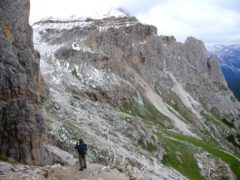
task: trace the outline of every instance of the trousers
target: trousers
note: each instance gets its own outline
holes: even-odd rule
[[[82,169],[87,168],[86,163],[86,155],[84,154],[79,154],[79,161],[80,169]]]

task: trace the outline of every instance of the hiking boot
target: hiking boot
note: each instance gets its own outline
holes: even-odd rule
[[[80,167],[79,171],[85,170],[81,168]]]
[[[84,166],[84,170],[85,169],[88,167]]]

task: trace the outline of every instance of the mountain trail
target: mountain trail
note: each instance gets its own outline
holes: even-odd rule
[[[98,164],[88,164],[88,168],[82,171],[79,171],[79,164],[77,163],[71,166],[72,165],[63,166],[59,164],[57,164],[50,166],[42,166],[44,167],[33,166],[18,164],[12,164],[5,162],[0,162],[0,180],[12,180],[16,179],[21,180],[31,179],[38,180],[114,180],[128,180],[129,178],[127,175],[120,172],[116,169],[111,168],[110,166],[106,166]]]
[[[108,166],[105,166],[97,164],[90,164],[87,169],[83,170],[84,171],[79,171],[78,163],[77,163],[73,166],[68,166],[62,167],[64,166],[59,166],[53,169],[53,170],[49,175],[47,179],[50,180],[67,180],[65,179],[72,180],[113,180],[111,179],[118,180],[125,180],[129,179],[126,175],[121,173],[117,170],[116,169],[112,169]]]

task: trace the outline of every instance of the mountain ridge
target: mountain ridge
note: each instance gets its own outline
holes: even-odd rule
[[[33,27],[34,31],[35,46],[42,55],[42,73],[50,88],[50,100],[45,109],[47,116],[54,116],[62,125],[64,134],[72,138],[63,140],[55,127],[57,122],[51,120],[50,127],[57,141],[68,143],[64,150],[73,151],[69,147],[73,139],[80,135],[86,138],[88,143],[100,154],[110,151],[107,162],[138,178],[150,177],[154,179],[174,177],[178,178],[177,172],[168,168],[173,167],[188,177],[192,177],[189,173],[175,167],[174,162],[168,160],[169,166],[163,166],[158,160],[165,162],[166,157],[172,156],[169,149],[169,136],[162,131],[160,137],[156,133],[163,128],[194,138],[206,141],[235,154],[238,150],[232,145],[237,142],[239,102],[234,100],[232,92],[227,88],[227,84],[221,72],[217,59],[213,57],[209,57],[206,48],[202,42],[190,36],[184,43],[176,42],[175,37],[163,36],[157,36],[157,27],[141,24],[135,17],[111,17],[103,19],[82,19],[81,23],[70,21],[61,22],[57,21],[48,21],[36,23]],[[196,170],[204,155],[200,153],[198,158],[191,159]],[[136,167],[145,167],[145,175],[138,171],[132,171]],[[204,168],[195,172],[200,177],[204,172]],[[227,127],[226,123],[235,127],[236,131]],[[102,144],[108,144],[110,147],[103,147]],[[152,159],[155,166],[151,165]],[[162,174],[157,173],[161,169]],[[165,148],[169,151],[164,153]],[[68,105],[62,107],[63,103]],[[180,144],[181,148],[190,148],[184,147]],[[181,176],[180,180],[186,178]],[[193,154],[198,154],[195,150]],[[91,159],[96,158],[91,155]]]

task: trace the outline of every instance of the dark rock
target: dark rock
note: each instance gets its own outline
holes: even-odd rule
[[[39,105],[45,99],[42,92],[45,89],[40,76],[39,68],[39,59],[40,55],[34,50],[32,38],[32,29],[29,25],[28,21],[30,4],[29,0],[7,0],[2,0],[0,4],[0,83],[0,153],[5,156],[13,158],[23,163],[27,163],[42,164],[42,143],[44,128],[43,118],[37,109]]]
[[[240,150],[240,135],[239,134],[235,135],[232,134],[228,136],[227,139],[227,140],[233,144],[234,146],[239,148]]]
[[[176,38],[173,36],[159,36],[162,38],[162,42],[168,44],[170,44],[176,42]]]

